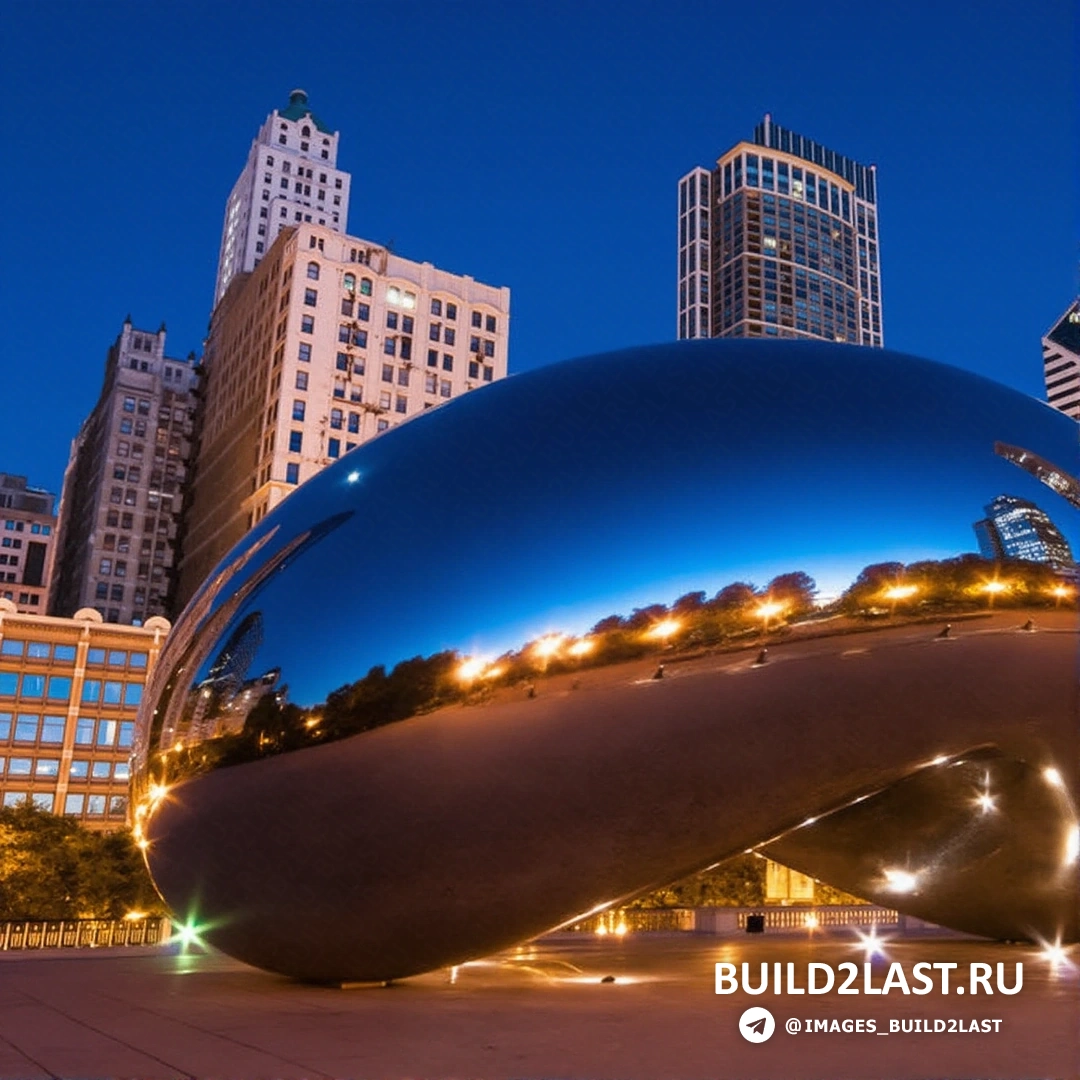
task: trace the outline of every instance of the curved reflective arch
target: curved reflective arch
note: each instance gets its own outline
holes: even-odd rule
[[[137,834],[158,887],[183,919],[196,918],[213,944],[253,964],[307,979],[387,979],[493,952],[752,847],[762,847],[830,882],[962,929],[1004,937],[1076,938],[1076,627],[1069,582],[1048,567],[955,558],[975,548],[974,524],[1002,493],[1037,505],[1075,548],[1077,515],[1056,479],[1076,475],[1076,424],[1045,406],[968,373],[893,353],[819,344],[713,341],[651,347],[558,364],[475,392],[364,445],[299,489],[225,558],[182,616],[155,671],[140,727],[133,798]],[[854,638],[795,630],[780,648],[772,643],[805,598],[805,574],[833,593],[860,579],[870,612],[917,614],[929,601],[937,565],[973,615],[944,638],[924,625],[889,626]],[[1052,587],[1062,591],[1032,633],[1005,602],[1019,591],[1043,606]],[[967,769],[994,775],[993,813],[968,793]],[[919,867],[899,865],[901,847],[920,814],[940,823],[920,826]],[[768,594],[733,587],[748,580],[775,586]],[[1019,874],[1024,888],[993,891]],[[1042,801],[1015,794],[1050,787]]]

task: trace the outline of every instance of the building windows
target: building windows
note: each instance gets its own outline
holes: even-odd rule
[[[302,448],[303,435],[302,431],[292,430],[289,436],[289,453],[302,453]]]
[[[405,387],[409,387],[409,371],[407,367],[403,367],[398,370],[398,376],[397,381],[399,386]]]
[[[307,288],[304,293],[304,305],[313,307],[317,305],[317,290]]]
[[[331,429],[338,430],[342,429],[344,418],[342,410],[334,407],[330,412],[330,425]]]
[[[388,329],[394,330],[398,329],[398,321],[399,317],[397,312],[387,312],[386,317],[386,325]]]
[[[445,307],[446,313],[446,318],[451,321],[455,321],[457,317],[457,305],[451,302],[447,302]]]
[[[382,366],[381,378],[383,382],[389,383],[393,383],[393,374],[394,370],[393,365],[384,363]]]
[[[381,433],[389,428],[389,423],[384,419],[380,418],[377,422],[377,432]]]
[[[360,432],[360,414],[351,411],[348,415],[348,431],[355,434]]]
[[[437,342],[440,340],[442,327],[440,323],[431,323],[429,326],[429,340]]]
[[[373,284],[371,279],[365,278],[361,278],[359,291],[361,295],[370,297],[372,294],[372,290]]]
[[[357,303],[357,320],[365,322],[370,321],[370,305],[363,303]]]
[[[400,414],[405,414],[407,411],[407,399],[401,395],[397,395],[395,402],[395,411]]]
[[[308,389],[308,373],[305,371],[296,371],[296,376],[295,389],[305,391]]]
[[[295,463],[288,463],[286,466],[286,483],[293,485],[299,484],[299,464]]]
[[[320,275],[319,263],[312,261],[307,264],[307,277],[312,280],[318,280]]]
[[[391,395],[389,391],[380,391],[379,406],[381,409],[388,410],[391,405]]]
[[[470,379],[479,379],[480,375],[480,366],[479,362],[474,360],[469,362],[468,369],[468,374]]]
[[[482,312],[474,310],[471,315],[471,325],[475,328],[482,328]]]
[[[295,420],[302,421],[305,419],[306,405],[305,401],[301,399],[294,399],[292,410],[292,418]]]
[[[449,398],[451,395],[451,381],[444,379],[440,381],[440,396],[444,398]]]
[[[389,336],[384,339],[384,354],[392,356],[396,356],[396,345],[397,339],[393,336]]]
[[[304,342],[299,344],[298,349],[298,360],[301,362],[310,362],[311,358],[311,344]]]
[[[301,332],[307,334],[312,334],[314,331],[314,320],[313,316],[307,315],[303,315],[301,319]]]
[[[483,381],[488,382],[493,381],[493,367],[485,365],[483,369]]]
[[[340,448],[341,446],[340,439],[336,438],[331,438],[328,440],[327,451],[327,456],[333,459],[340,457]]]
[[[454,329],[450,327],[444,327],[444,343],[451,346],[455,344],[456,335]]]

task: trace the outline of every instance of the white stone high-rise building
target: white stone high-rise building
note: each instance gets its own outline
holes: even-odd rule
[[[186,514],[178,602],[185,604],[229,548],[301,484],[362,443],[417,414],[502,378],[507,374],[510,290],[398,256],[382,245],[307,223],[284,230],[258,268],[241,275],[214,310],[205,352],[196,467]]]
[[[306,91],[298,89],[291,92],[288,108],[272,111],[253,142],[246,163],[227,200],[214,298],[215,308],[237,273],[252,271],[271,246],[282,228],[306,223],[324,226],[334,231],[344,233],[347,227],[350,174],[336,168],[338,133],[329,129],[308,107]]]

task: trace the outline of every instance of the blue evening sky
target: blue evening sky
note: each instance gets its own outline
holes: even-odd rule
[[[105,352],[127,312],[145,329],[167,321],[171,355],[199,351],[210,308],[224,203],[260,123],[298,85],[308,90],[312,109],[341,133],[340,166],[354,173],[349,230],[399,252],[512,290],[511,372],[574,356],[674,337],[676,180],[751,132],[762,114],[879,169],[885,340],[889,347],[976,370],[1032,395],[1042,395],[1039,337],[1076,293],[1075,31],[1070,0],[888,3],[553,2],[151,3],[6,3],[0,54],[6,88],[0,127],[6,162],[0,186],[4,216],[4,272],[0,300],[0,466],[58,492],[70,440],[97,397]]]

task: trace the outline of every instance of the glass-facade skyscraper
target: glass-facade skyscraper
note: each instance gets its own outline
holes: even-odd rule
[[[679,338],[771,336],[830,340],[882,347],[883,342],[877,201],[876,166],[866,166],[776,124],[766,115],[749,142],[740,142],[721,155],[714,169],[696,168],[678,181],[678,288],[677,333]]]
[[[1047,514],[1030,501],[1002,493],[985,507],[987,517],[973,525],[982,555],[990,559],[1010,558],[1043,563],[1061,569],[1074,566],[1073,556],[1067,540]]]

